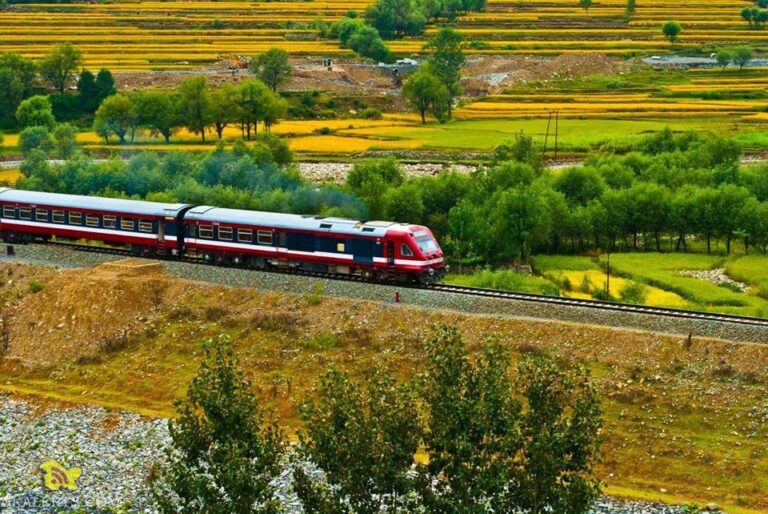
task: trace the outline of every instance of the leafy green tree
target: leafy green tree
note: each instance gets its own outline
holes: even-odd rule
[[[55,48],[41,60],[39,67],[41,75],[46,79],[52,88],[63,94],[70,82],[72,76],[82,63],[82,52],[71,43],[67,42],[59,45]]]
[[[600,491],[600,481],[596,478],[594,467],[599,456],[600,444],[599,432],[602,426],[601,410],[597,392],[590,382],[588,372],[579,366],[565,371],[550,358],[534,356],[524,360],[518,368],[517,390],[521,391],[524,399],[520,425],[522,448],[518,456],[514,485],[507,494],[508,511],[517,510],[534,514],[550,513],[559,514],[587,513]]]
[[[239,106],[237,102],[237,91],[235,87],[230,84],[225,85],[212,91],[211,97],[213,116],[213,123],[219,140],[222,139],[224,130],[229,124],[238,120],[240,115],[238,110]]]
[[[23,156],[26,157],[35,151],[39,151],[43,153],[47,156],[52,152],[55,147],[55,142],[48,128],[44,126],[37,125],[25,128],[19,135],[18,146]]]
[[[416,395],[411,385],[398,383],[393,376],[381,368],[377,368],[362,386],[351,380],[347,373],[336,370],[329,371],[320,378],[318,397],[305,402],[299,411],[305,427],[299,434],[302,453],[324,471],[330,488],[325,491],[332,499],[333,510],[325,512],[353,512],[363,514],[375,514],[383,511],[406,512],[415,484],[414,480],[408,478],[421,437],[421,429],[416,409]],[[304,500],[317,504],[317,487],[306,483],[306,476],[298,475],[298,480],[305,483],[298,488]]]
[[[506,141],[494,148],[493,162],[515,161],[527,164],[537,170],[541,169],[543,165],[541,148],[535,142],[532,136],[528,135],[521,131],[515,135],[514,140],[510,141]]]
[[[113,75],[109,70],[103,68],[96,74],[96,86],[98,90],[98,97],[101,101],[109,96],[113,95],[117,92]]]
[[[278,87],[290,80],[293,70],[288,60],[288,53],[284,50],[280,48],[271,48],[266,52],[261,54],[252,60],[252,70],[273,92],[277,92]]]
[[[270,92],[265,97],[263,107],[262,120],[268,133],[271,129],[272,125],[273,125],[286,116],[288,108],[287,101],[278,95]]]
[[[266,85],[262,82],[256,79],[252,79],[240,83],[237,87],[239,111],[241,118],[241,122],[245,124],[247,129],[247,138],[251,139],[251,126],[256,134],[259,122],[264,120],[265,110],[265,105],[267,101],[267,97],[271,94]]]
[[[726,48],[722,48],[717,50],[716,57],[717,63],[721,66],[723,70],[732,62],[733,58],[733,53],[730,49]]]
[[[457,329],[441,325],[426,345],[427,363],[422,378],[421,393],[427,418],[427,425],[424,438],[425,448],[429,455],[429,462],[422,471],[424,487],[423,495],[428,512],[466,513],[473,512],[488,512],[488,507],[497,505],[515,467],[515,457],[520,449],[519,433],[517,426],[520,413],[520,404],[514,395],[509,374],[510,357],[500,344],[484,345],[480,357],[473,363]]]
[[[153,135],[157,134],[162,135],[166,143],[169,143],[171,137],[176,129],[180,124],[180,120],[178,116],[174,99],[167,91],[151,91],[141,92],[131,97],[135,107],[135,111],[139,124],[148,128]]]
[[[189,387],[185,401],[176,401],[177,419],[169,422],[171,441],[159,479],[152,482],[152,494],[161,513],[195,512],[221,514],[237,512],[277,513],[281,511],[273,495],[273,487],[270,482],[278,476],[281,469],[279,463],[285,444],[283,435],[273,419],[269,419],[252,391],[253,387],[243,374],[239,361],[228,337],[220,336],[203,343],[204,357],[199,370]]]
[[[398,162],[392,158],[386,159],[372,159],[356,163],[348,175],[346,182],[348,188],[366,203],[368,207],[369,219],[382,219],[384,215],[384,207],[383,198],[388,189],[399,186],[404,180],[404,174]]]
[[[566,169],[556,176],[553,183],[554,189],[562,193],[570,205],[586,205],[591,201],[599,198],[603,193],[606,187],[605,182],[601,175],[595,169],[587,167],[575,166]]]
[[[674,44],[678,39],[679,35],[682,31],[682,27],[679,22],[671,20],[664,23],[662,27],[662,33],[670,42]]]
[[[387,61],[390,55],[389,49],[380,36],[378,32],[375,28],[368,26],[363,26],[352,34],[348,41],[348,46],[360,56],[369,58],[380,62]]]
[[[179,117],[180,123],[195,134],[200,134],[202,142],[205,143],[205,133],[206,129],[213,121],[213,109],[207,80],[205,76],[200,75],[186,78],[181,82],[177,90],[178,94],[177,109]]]
[[[345,48],[349,48],[349,41],[354,34],[363,27],[366,26],[362,19],[346,17],[335,24],[333,29],[339,40],[342,47]]]
[[[753,54],[751,48],[744,46],[739,46],[733,49],[733,60],[734,64],[738,66],[740,71],[744,69],[742,68],[749,63],[753,59]]]
[[[418,224],[424,222],[425,208],[420,188],[415,182],[406,182],[398,187],[390,189],[386,192],[383,199],[385,218],[388,220]]]
[[[32,95],[35,87],[36,67],[32,61],[14,53],[6,52],[0,54],[0,120],[13,121],[20,102]]]
[[[58,157],[65,160],[72,158],[78,147],[75,130],[70,124],[63,123],[56,126],[53,132],[53,136],[55,141]]]
[[[128,96],[122,94],[118,94],[107,98],[103,101],[95,113],[94,126],[95,132],[105,139],[105,143],[109,144],[109,137],[113,134],[117,136],[121,144],[124,144],[126,135],[131,128],[135,124],[136,116],[136,112],[134,104]]]
[[[427,20],[415,0],[378,0],[369,7],[365,16],[367,22],[376,29],[383,39],[394,39],[409,36],[417,36],[423,33]]]
[[[52,106],[48,96],[37,95],[29,98],[21,102],[18,107],[16,113],[16,117],[19,125],[23,127],[42,126],[50,130],[54,127],[56,121],[52,111]]]
[[[627,0],[626,6],[625,9],[625,18],[627,21],[631,20],[635,13],[636,9],[636,0]]]
[[[579,0],[579,6],[587,12],[592,5],[592,0]]]
[[[757,12],[758,10],[753,6],[746,6],[741,9],[741,15],[744,20],[748,22],[749,28],[754,28],[755,24]]]
[[[94,112],[95,110],[103,99],[99,97],[99,90],[96,81],[95,75],[91,72],[85,69],[83,69],[80,74],[77,83],[78,95],[81,109],[86,112]]]
[[[428,66],[422,66],[420,69],[408,78],[403,86],[402,94],[408,104],[414,108],[419,112],[423,124],[426,124],[426,112],[449,101],[449,92],[447,88],[431,70]]]
[[[527,262],[531,245],[546,240],[549,234],[553,221],[546,198],[540,185],[527,187],[523,186],[501,192],[498,197],[492,216],[492,221],[503,244],[504,252],[509,255],[516,254],[522,263]]]
[[[425,47],[430,53],[428,61],[433,73],[438,76],[449,92],[451,100],[448,105],[448,115],[450,118],[452,99],[461,94],[462,90],[460,85],[461,69],[465,61],[465,56],[463,50],[463,37],[456,31],[450,28],[441,28],[434,37],[429,40]]]

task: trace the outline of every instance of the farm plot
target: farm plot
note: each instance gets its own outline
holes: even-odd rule
[[[38,58],[59,42],[70,41],[82,47],[88,66],[128,71],[135,70],[185,69],[216,62],[220,54],[233,53],[251,55],[277,45],[296,55],[349,55],[334,41],[318,39],[315,21],[334,22],[351,9],[362,11],[371,3],[366,0],[318,0],[305,2],[197,1],[122,1],[104,3],[42,4],[17,4],[0,11],[0,45],[3,49]],[[702,45],[730,44],[736,42],[764,43],[762,32],[749,30],[738,14],[744,3],[739,0],[722,0],[704,5],[689,3],[683,8],[670,0],[653,0],[639,4],[633,16],[625,17],[625,0],[596,0],[588,13],[571,0],[490,0],[486,11],[462,17],[457,26],[470,40],[484,43],[470,45],[469,53],[534,53],[544,55],[591,51],[627,55],[669,51],[671,47],[658,28],[667,19],[678,19],[684,26],[683,36],[674,49],[698,48]],[[391,42],[392,51],[401,54],[419,52],[424,42],[422,38]],[[436,30],[430,27],[425,38]]]

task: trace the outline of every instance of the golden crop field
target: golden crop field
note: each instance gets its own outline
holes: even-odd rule
[[[88,67],[108,67],[114,70],[186,69],[217,61],[220,54],[256,54],[276,45],[294,54],[333,55],[348,54],[335,41],[317,39],[314,23],[319,20],[332,22],[342,17],[350,9],[364,10],[370,2],[353,0],[316,0],[304,2],[200,1],[119,1],[110,3],[16,4],[0,10],[0,48],[38,58],[61,41],[70,41],[82,47]],[[634,16],[629,21],[624,17],[625,0],[596,0],[587,13],[573,0],[489,0],[487,10],[461,17],[458,26],[469,39],[484,41],[469,52],[555,54],[598,50],[612,55],[665,51],[669,46],[660,33],[660,24],[669,19],[677,19],[684,25],[678,48],[693,48],[701,45],[749,41],[759,43],[766,37],[763,31],[749,30],[738,12],[746,4],[741,0],[721,0],[706,3],[651,0],[639,2]],[[391,41],[392,50],[401,54],[419,52],[424,39]],[[426,38],[436,29],[430,26]]]

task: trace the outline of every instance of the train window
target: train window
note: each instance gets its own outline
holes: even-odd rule
[[[332,228],[332,224],[326,223],[321,223],[320,226],[321,229],[328,229]]]
[[[251,243],[253,240],[253,234],[252,230],[248,229],[238,229],[237,235],[238,239],[238,241],[243,242]]]
[[[36,216],[35,216],[37,221],[46,222],[48,221],[48,210],[46,209],[37,208],[36,211]]]
[[[337,243],[336,247],[336,251],[339,253],[345,253],[345,243],[341,242],[343,243]]]
[[[19,219],[27,220],[31,220],[32,216],[31,208],[24,207],[20,207],[19,210]]]
[[[91,214],[86,214],[86,225],[93,227],[98,227],[99,223],[99,217],[95,215]]]
[[[54,210],[52,214],[52,219],[54,223],[65,223],[65,215],[64,211],[60,210]]]
[[[9,206],[3,206],[3,217],[8,218],[15,218],[16,214],[16,210],[15,207]]]
[[[153,230],[152,222],[150,221],[146,221],[140,220],[139,223],[139,231],[144,232],[152,232]]]
[[[75,224],[79,225],[82,224],[82,213],[78,212],[69,212],[68,214],[68,218],[69,224]]]
[[[213,226],[209,225],[201,225],[197,228],[199,228],[199,236],[200,238],[211,239],[213,238]]]
[[[103,227],[105,228],[109,228],[113,229],[116,228],[116,217],[114,216],[108,215],[104,215],[103,218]]]
[[[224,227],[220,226],[219,228],[218,226],[218,236],[220,240],[224,240],[231,241],[233,236],[233,232],[232,227]]]
[[[412,256],[414,255],[412,250],[405,244],[401,244],[401,255],[407,257]]]
[[[135,228],[135,223],[133,219],[127,218],[121,218],[121,221],[120,226],[121,230],[126,230],[133,231]]]
[[[257,234],[257,240],[258,244],[263,245],[272,245],[273,241],[273,237],[272,232],[259,230]]]

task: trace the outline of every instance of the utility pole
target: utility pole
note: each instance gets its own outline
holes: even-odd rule
[[[550,111],[545,135],[545,139],[542,152],[542,164],[544,161],[546,156],[546,152],[551,123],[552,121],[552,111]]]
[[[607,301],[610,297],[610,275],[611,271],[610,264],[610,248],[607,253],[606,277],[606,299]]]

